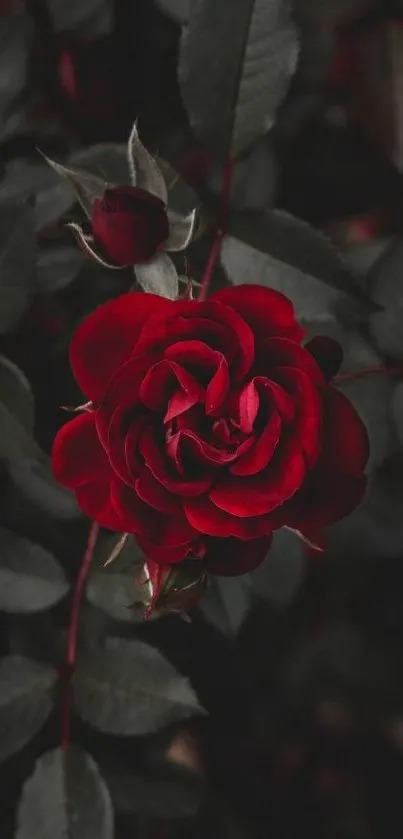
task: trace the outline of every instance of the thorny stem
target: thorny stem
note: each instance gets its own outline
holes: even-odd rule
[[[70,740],[71,696],[71,682],[74,671],[76,657],[78,629],[81,603],[83,594],[92,562],[93,556],[99,533],[99,523],[93,522],[90,528],[87,545],[76,580],[73,596],[67,641],[65,668],[65,681],[63,686],[62,707],[62,748],[66,750],[69,746]]]
[[[333,382],[335,383],[347,381],[351,381],[370,375],[378,374],[403,375],[403,364],[399,367],[388,367],[384,365],[376,365],[361,370],[349,373],[339,374],[334,377]]]
[[[222,240],[225,234],[225,230],[229,208],[231,187],[234,163],[231,157],[229,157],[224,170],[223,183],[219,214],[218,220],[209,256],[203,277],[201,283],[202,286],[198,300],[203,302],[207,297],[213,274],[214,268],[220,252]]]

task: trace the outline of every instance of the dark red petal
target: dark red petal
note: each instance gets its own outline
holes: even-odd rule
[[[94,239],[103,249],[116,265],[121,266],[135,265],[147,261],[153,257],[159,247],[169,235],[169,223],[164,204],[157,199],[158,203],[152,202],[136,197],[118,199],[112,194],[114,190],[108,190],[103,200],[95,200],[92,210],[92,231]]]
[[[139,400],[139,392],[141,384],[147,371],[156,362],[154,357],[136,357],[130,359],[122,365],[110,382],[108,387],[96,413],[96,424],[98,434],[103,445],[108,449],[111,423],[114,416],[116,423],[118,414],[122,424],[127,421],[127,417],[132,417],[140,410],[146,415],[150,416]]]
[[[271,379],[270,373],[274,368],[281,367],[291,367],[299,369],[306,373],[313,382],[317,384],[324,384],[324,378],[321,370],[308,350],[297,343],[288,339],[275,337],[263,342],[259,347],[255,366],[256,370]]]
[[[245,434],[252,434],[254,423],[258,413],[260,404],[259,394],[256,388],[254,381],[252,379],[242,390],[239,397],[239,423],[241,431]]]
[[[243,319],[248,323],[258,341],[263,340],[271,335],[291,338],[296,341],[301,341],[305,331],[300,327],[295,318],[293,305],[289,299],[273,289],[269,289],[260,285],[246,284],[244,285],[226,287],[217,292],[212,296],[211,300],[223,303],[241,314]]]
[[[107,189],[104,194],[102,201],[104,207],[107,212],[132,211],[143,209],[161,209],[165,206],[161,199],[155,195],[140,187],[136,186],[120,186]]]
[[[157,510],[164,513],[176,513],[180,507],[180,502],[177,496],[173,495],[164,488],[152,475],[148,468],[144,467],[141,471],[135,485],[136,493],[143,502]]]
[[[343,360],[343,350],[339,343],[335,340],[327,336],[317,336],[305,345],[305,349],[309,351],[322,371],[326,381],[330,381],[338,372]]]
[[[201,381],[204,383],[209,380],[214,373],[218,368],[222,358],[222,354],[213,349],[201,340],[183,340],[175,343],[167,348],[164,352],[164,356],[176,362],[187,369],[197,378],[201,377]]]
[[[150,507],[139,499],[137,495],[122,482],[115,480],[112,485],[111,492],[112,503],[122,520],[132,525],[132,531],[144,538],[151,544],[157,547],[177,547],[186,545],[199,535],[190,524],[180,508],[173,514],[166,515]]]
[[[314,470],[301,490],[281,509],[271,517],[272,523],[275,528],[286,525],[304,534],[311,542],[317,540],[323,528],[350,514],[361,502],[366,491],[367,480],[365,476],[357,477],[332,470],[323,465]]]
[[[189,498],[184,501],[184,511],[191,525],[197,530],[207,535],[226,538],[233,536],[242,540],[248,540],[268,535],[273,529],[268,516],[255,516],[251,518],[241,518],[233,516],[220,509],[206,496],[194,498]]]
[[[177,390],[178,384],[186,398],[184,402],[183,411],[204,400],[204,389],[187,370],[171,360],[163,359],[150,368],[145,376],[140,387],[139,396],[144,405],[153,411],[158,412],[165,411],[170,398]],[[168,422],[170,412],[168,408],[166,419]]]
[[[275,456],[266,469],[254,476],[235,478],[231,475],[227,475],[214,486],[210,493],[211,500],[218,507],[233,516],[245,518],[267,514],[288,499],[300,488],[305,476],[305,463],[300,444],[294,437],[290,436],[280,442]]]
[[[106,478],[111,471],[107,456],[99,440],[95,425],[95,414],[91,412],[86,412],[75,417],[64,425],[58,433],[53,443],[52,456],[53,473],[58,482],[67,487],[73,488],[99,478]]]
[[[141,536],[137,536],[136,540],[146,557],[161,565],[171,565],[176,564],[186,559],[192,551],[192,543],[173,548],[169,548],[152,545],[148,540]]]
[[[70,360],[76,381],[83,392],[88,398],[96,402],[100,401],[110,380],[116,371],[129,357],[134,348],[145,323],[155,315],[170,311],[174,303],[156,295],[132,292],[124,295],[101,306],[85,319],[74,334],[70,347]]]
[[[312,468],[316,464],[321,450],[322,434],[322,401],[317,387],[305,373],[295,368],[289,367],[279,368],[273,372],[273,378],[288,391],[294,401],[296,413],[292,425],[292,431],[296,434],[305,454],[308,467]]]
[[[201,438],[197,433],[189,430],[179,431],[175,436],[176,440],[176,445],[180,447],[181,461],[184,462],[199,463],[206,467],[231,463],[251,448],[253,441],[252,437],[240,443],[237,447],[233,447],[232,451],[224,448],[217,448]]]
[[[207,474],[197,478],[194,481],[183,479],[170,468],[170,464],[167,460],[165,456],[160,450],[156,442],[154,429],[152,427],[146,429],[141,438],[140,445],[140,451],[144,459],[147,466],[157,481],[163,485],[168,491],[180,496],[195,496],[207,491],[211,485],[212,481],[212,476]]]
[[[250,449],[247,453],[242,455],[230,468],[230,473],[234,475],[241,476],[253,475],[260,472],[266,467],[273,457],[275,450],[280,438],[282,424],[280,416],[274,411],[269,418],[267,424]]]
[[[209,416],[214,416],[219,408],[220,409],[228,395],[230,384],[230,380],[228,366],[226,360],[222,357],[216,373],[215,374],[208,385],[206,391],[205,406],[206,414]]]
[[[163,350],[179,341],[196,339],[223,353],[231,370],[231,375],[239,379],[244,377],[252,366],[254,355],[254,337],[252,331],[239,314],[229,307],[211,299],[205,302],[189,301],[176,301],[174,311],[168,316],[157,317],[146,325],[136,348],[137,352]]]
[[[111,503],[110,492],[111,485],[109,480],[105,481],[98,480],[78,487],[75,492],[78,504],[85,514],[97,522],[102,526],[114,531],[122,533],[126,530],[124,523]]]
[[[338,471],[344,471],[352,475],[360,476],[365,468],[369,455],[369,441],[367,431],[365,426],[352,404],[342,393],[332,386],[325,386],[321,390],[324,405],[323,458],[329,468],[333,468]]]
[[[253,381],[261,399],[265,397],[273,409],[277,411],[286,425],[291,424],[295,414],[295,405],[291,397],[284,388],[282,388],[279,384],[264,377],[255,377]]]
[[[234,538],[218,539],[209,539],[207,545],[207,551],[206,556],[203,561],[203,565],[210,574],[221,576],[238,576],[255,570],[262,562],[265,558],[270,548],[272,541],[272,534],[258,539],[254,539],[247,541],[243,541]]]

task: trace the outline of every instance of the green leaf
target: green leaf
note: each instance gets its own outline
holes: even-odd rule
[[[33,433],[35,417],[35,407],[34,400],[30,385],[24,373],[13,363],[5,357],[0,356],[0,387],[1,401],[20,424],[29,434]]]
[[[51,608],[67,594],[69,587],[62,569],[53,555],[39,545],[17,536],[11,531],[5,528],[0,528],[0,610],[9,613],[31,614]]]
[[[85,148],[71,155],[66,164],[74,169],[76,168],[83,170],[105,182],[112,183],[119,186],[130,185],[130,172],[126,145],[117,143],[102,143]]]
[[[170,16],[174,20],[182,25],[187,22],[190,14],[190,11],[193,0],[156,0],[158,6],[162,12]]]
[[[166,253],[161,253],[149,262],[140,264],[135,267],[135,275],[143,291],[165,297],[171,300],[176,300],[179,292],[179,282],[177,273],[172,259]]]
[[[8,656],[0,660],[0,762],[20,750],[39,732],[49,715],[53,706],[53,689],[56,683],[57,675],[55,671],[44,665],[20,656]]]
[[[71,747],[67,750],[58,749],[44,753],[37,762],[33,773],[24,786],[18,808],[16,839],[114,839],[114,814],[109,792],[93,759],[87,754],[75,747]]]
[[[195,132],[223,158],[230,153],[235,157],[247,149],[274,124],[277,109],[286,94],[290,80],[295,70],[298,53],[298,39],[287,0],[192,0],[188,23],[183,31],[179,65],[179,75],[183,99]]]
[[[103,197],[105,190],[110,184],[105,180],[89,173],[89,172],[82,169],[67,167],[49,158],[42,153],[42,155],[46,161],[60,177],[65,178],[73,187],[77,198],[88,218],[91,219],[92,215],[92,209],[94,201]]]
[[[128,640],[113,638],[107,640],[104,648],[81,653],[78,658],[74,679],[74,705],[78,714],[91,725],[107,733],[119,735],[136,736],[153,733],[173,723],[182,721],[203,712],[191,685],[158,650],[137,639]]]
[[[38,285],[41,292],[46,294],[58,292],[70,285],[77,277],[82,268],[85,263],[85,258],[82,252],[78,248],[71,245],[63,245],[59,244],[43,248],[39,251],[37,265],[37,269]]]
[[[0,332],[9,331],[15,326],[29,304],[35,289],[35,237],[33,208],[27,205],[5,201],[0,203]]]

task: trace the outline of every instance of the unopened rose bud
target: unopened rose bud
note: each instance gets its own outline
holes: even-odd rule
[[[169,223],[164,203],[154,195],[139,187],[127,186],[107,189],[102,199],[95,200],[92,215],[92,229],[95,242],[100,245],[111,260],[118,266],[136,265],[146,262],[152,258],[169,235]]]

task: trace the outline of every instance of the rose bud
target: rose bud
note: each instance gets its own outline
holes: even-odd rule
[[[165,205],[159,198],[144,189],[134,186],[107,189],[102,199],[95,199],[92,214],[92,231],[95,242],[99,244],[114,263],[119,266],[128,266],[146,262],[152,258],[169,235],[169,225]]]
[[[145,606],[145,619],[154,614],[178,614],[186,617],[189,610],[196,606],[199,600],[207,589],[209,578],[203,569],[199,559],[188,559],[176,566],[163,566],[148,559],[137,576],[137,586]]]

